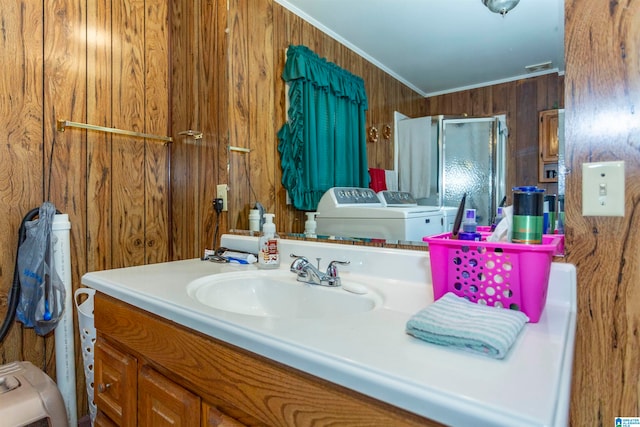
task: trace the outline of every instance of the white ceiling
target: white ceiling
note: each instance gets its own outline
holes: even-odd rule
[[[274,0],[336,39],[424,96],[429,96],[489,85],[552,72],[564,73],[564,0],[523,0],[504,17],[489,11],[480,0]],[[552,69],[530,74],[525,66],[544,63],[552,61]]]

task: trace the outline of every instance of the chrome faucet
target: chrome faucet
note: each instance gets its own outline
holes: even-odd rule
[[[337,264],[345,265],[349,264],[349,261],[331,261],[328,266],[326,274],[322,272],[312,264],[306,257],[291,254],[291,258],[295,258],[290,267],[290,271],[297,275],[297,281],[317,285],[333,287],[337,287],[341,285],[341,281],[338,273]]]

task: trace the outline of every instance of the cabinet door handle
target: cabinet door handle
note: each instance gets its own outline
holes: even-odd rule
[[[108,390],[111,386],[111,384],[110,383],[104,384],[102,383],[98,385],[98,391],[99,393],[103,393]]]

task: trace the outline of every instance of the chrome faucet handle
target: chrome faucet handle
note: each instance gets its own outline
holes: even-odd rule
[[[338,264],[342,265],[346,265],[350,264],[350,261],[339,261],[335,260],[330,262],[327,268],[327,276],[328,276],[332,278],[337,278],[338,276],[338,270],[337,266]]]
[[[296,259],[291,263],[290,270],[292,272],[294,272],[300,274],[300,273],[304,273],[304,268],[309,264],[309,260],[305,257],[303,256],[299,256],[294,254],[290,254],[290,257]]]

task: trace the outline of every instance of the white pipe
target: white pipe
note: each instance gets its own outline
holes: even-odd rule
[[[55,330],[56,375],[57,383],[65,404],[69,426],[77,426],[75,359],[73,324],[73,296],[70,259],[70,235],[69,231],[71,227],[67,214],[56,214],[52,224],[53,250],[54,262],[57,273],[65,287],[65,294],[64,311]]]

